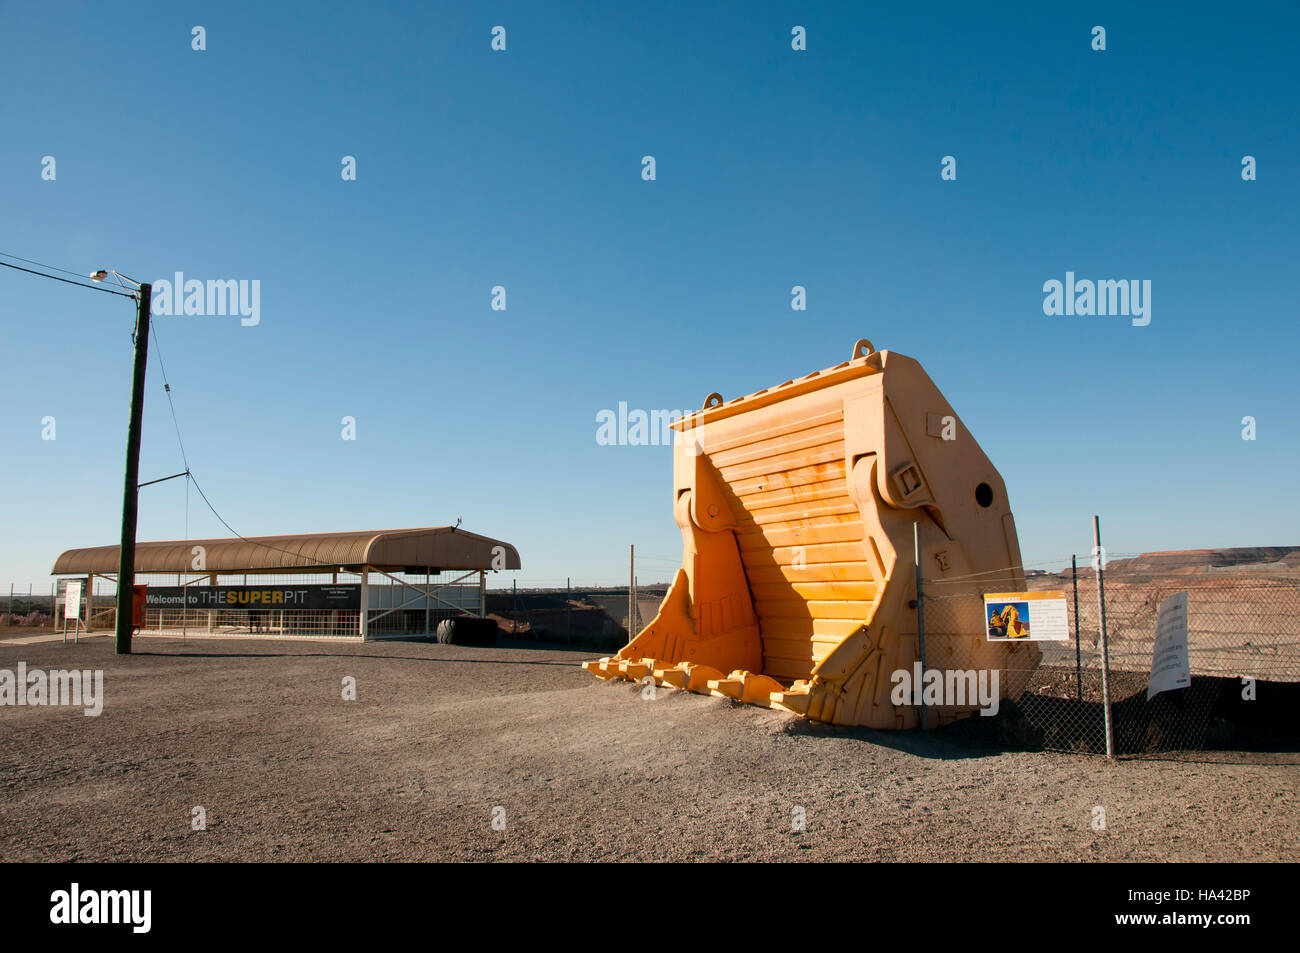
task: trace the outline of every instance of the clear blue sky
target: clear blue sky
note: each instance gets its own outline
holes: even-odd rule
[[[671,449],[597,446],[596,415],[602,408],[696,408],[710,390],[734,397],[845,360],[855,337],[919,358],[1005,476],[1029,565],[1089,551],[1091,514],[1100,512],[1109,551],[1300,543],[1297,345],[1300,213],[1300,16],[1294,3],[1265,3],[1240,11],[1205,5],[537,4],[193,4],[6,4],[0,36],[0,250],[81,272],[110,267],[141,280],[186,276],[261,281],[261,324],[222,316],[156,319],[190,464],[216,506],[242,535],[455,523],[518,545],[522,584],[621,582],[629,543],[647,555],[641,580],[668,579],[681,550],[671,511]],[[0,580],[48,591],[51,560],[65,548],[117,540],[130,373],[132,302],[0,269],[0,436]],[[1044,316],[1042,284],[1066,275],[1152,281],[1152,320]],[[183,469],[156,362],[146,405],[142,480]],[[140,538],[185,536],[185,480],[141,491]],[[193,496],[189,535],[227,535]],[[489,309],[492,285],[507,287],[507,311]],[[1241,180],[1241,156],[1257,157],[1258,181]],[[790,310],[794,284],[808,288],[807,312]],[[956,156],[958,180],[940,181],[942,156]],[[791,51],[792,26],[807,27],[807,52]],[[656,156],[657,181],[641,180],[641,156]],[[357,181],[340,179],[342,156],[357,157]],[[1107,51],[1091,50],[1091,27],[1107,28]],[[496,24],[507,27],[507,51],[489,49]],[[342,416],[357,418],[357,440],[340,439]],[[191,50],[192,26],[206,27],[206,52]],[[1240,439],[1244,415],[1257,418],[1258,439]],[[41,440],[42,417],[56,417],[57,440]],[[56,157],[56,181],[41,180],[43,156]]]

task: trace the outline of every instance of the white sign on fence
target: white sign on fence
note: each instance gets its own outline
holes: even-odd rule
[[[79,618],[81,605],[82,581],[70,581],[66,583],[65,596],[65,620],[74,620]]]
[[[1188,687],[1190,683],[1190,668],[1188,650],[1188,628],[1187,593],[1183,592],[1167,598],[1160,604],[1147,697],[1148,701],[1160,692]]]

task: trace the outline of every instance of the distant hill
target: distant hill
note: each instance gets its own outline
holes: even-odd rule
[[[1270,546],[1150,552],[1127,558],[1108,559],[1106,566],[1106,579],[1116,584],[1144,585],[1166,581],[1172,584],[1190,584],[1197,580],[1211,585],[1227,576],[1238,584],[1247,580],[1272,580],[1292,583],[1300,581],[1300,546]],[[1067,567],[1060,571],[1046,574],[1032,570],[1026,571],[1027,582],[1032,589],[1055,588],[1071,581],[1071,570]],[[1080,580],[1093,574],[1090,557],[1085,554],[1079,557]]]
[[[1254,572],[1289,571],[1300,570],[1300,546],[1271,546],[1267,547],[1251,547],[1170,551],[1146,553],[1131,558],[1108,561],[1107,572],[1123,574],[1158,575],[1176,575],[1214,571]]]

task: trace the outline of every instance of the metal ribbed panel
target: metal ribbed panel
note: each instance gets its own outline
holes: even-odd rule
[[[148,542],[136,544],[135,572],[180,573],[202,572],[227,573],[282,571],[309,571],[332,572],[343,566],[358,567],[364,565],[391,570],[411,566],[448,570],[520,569],[519,553],[510,544],[452,527],[435,527],[318,534]],[[117,573],[119,550],[118,545],[68,550],[57,558],[51,574]],[[203,547],[203,566],[195,566],[195,547]]]
[[[814,668],[841,640],[870,618],[878,587],[861,555],[864,530],[858,508],[848,496],[844,465],[843,407],[837,401],[810,408],[806,415],[774,425],[766,415],[755,415],[756,425],[746,426],[746,415],[734,416],[723,432],[709,435],[708,458],[736,499],[736,538],[761,630],[765,674],[786,682],[809,677]]]

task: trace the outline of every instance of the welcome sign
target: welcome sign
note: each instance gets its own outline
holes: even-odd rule
[[[225,586],[149,587],[145,595],[145,609],[183,609],[242,611],[273,609],[306,610],[360,610],[360,585],[251,585],[247,586]]]

